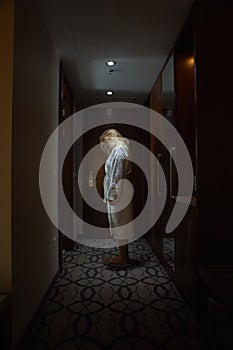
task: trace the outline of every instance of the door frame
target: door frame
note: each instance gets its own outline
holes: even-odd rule
[[[74,110],[74,100],[73,95],[65,74],[62,64],[60,64],[59,77],[59,102],[58,125],[59,125],[66,119],[73,114]],[[72,206],[73,202],[73,148],[72,147],[68,153],[63,166],[62,179],[61,179],[66,197],[68,201]],[[63,269],[63,250],[73,250],[74,243],[71,239],[67,237],[58,229],[58,250],[59,268],[61,272]],[[60,217],[60,198],[58,198],[59,212]],[[60,151],[59,153],[59,162],[60,160]],[[61,141],[59,138],[59,146]]]

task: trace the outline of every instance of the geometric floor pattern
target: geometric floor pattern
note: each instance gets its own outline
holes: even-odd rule
[[[167,262],[169,264],[173,271],[175,271],[175,238],[173,237],[163,237],[163,255]]]
[[[176,288],[145,239],[141,238],[134,242],[130,243],[129,248],[130,257],[137,260],[136,264],[121,269],[111,268],[103,262],[106,255],[115,255],[118,251],[114,248],[94,248],[76,243],[73,251],[66,252],[64,256],[64,270],[56,279],[47,298],[46,302],[32,328],[31,334],[22,343],[19,349],[28,350],[42,350],[46,349],[67,350],[153,350],[209,350],[205,337],[183,300]]]

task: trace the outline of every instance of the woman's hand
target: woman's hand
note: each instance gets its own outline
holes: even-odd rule
[[[116,205],[116,202],[118,197],[117,193],[112,193],[110,197],[108,199],[109,204],[112,205]]]

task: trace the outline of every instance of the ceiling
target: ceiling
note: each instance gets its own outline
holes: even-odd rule
[[[131,102],[140,104],[144,103],[174,44],[180,30],[193,4],[193,0],[115,0],[109,1],[103,0],[89,1],[67,0],[38,0],[47,25],[61,59],[66,75],[79,108],[83,108],[95,104],[113,101]],[[116,66],[108,67],[105,62],[110,59],[116,61]],[[106,96],[106,90],[111,90],[115,93],[110,97]],[[108,71],[112,68],[113,72]]]

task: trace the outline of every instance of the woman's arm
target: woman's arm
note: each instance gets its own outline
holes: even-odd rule
[[[115,202],[117,199],[119,195],[119,187],[118,182],[123,178],[124,172],[124,155],[121,149],[116,148],[116,150],[113,150],[113,153],[110,159],[110,167],[109,179],[110,179],[109,183],[109,187],[107,195],[107,200],[110,202]]]

